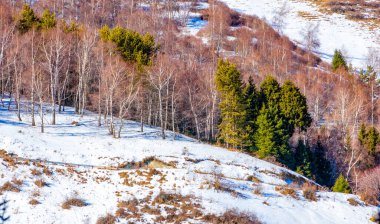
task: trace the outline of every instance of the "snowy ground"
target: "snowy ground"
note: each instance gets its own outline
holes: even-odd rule
[[[47,125],[45,134],[41,134],[38,127],[30,127],[30,118],[26,113],[22,116],[23,122],[17,122],[15,111],[9,111],[0,105],[0,148],[19,157],[18,163],[14,165],[0,158],[0,188],[5,182],[17,179],[22,181],[18,188],[20,192],[3,191],[0,199],[5,198],[9,201],[7,213],[10,217],[10,223],[95,223],[99,216],[109,213],[114,215],[119,201],[126,201],[135,198],[141,201],[137,207],[142,216],[135,215],[133,221],[137,223],[157,223],[155,213],[143,206],[146,201],[154,198],[164,192],[175,193],[181,195],[191,195],[200,205],[202,212],[220,214],[229,208],[254,213],[263,223],[370,223],[369,219],[378,209],[372,206],[351,206],[346,199],[353,198],[359,200],[357,196],[327,192],[318,192],[318,201],[312,202],[305,199],[296,182],[305,181],[303,177],[285,169],[242,153],[227,150],[198,142],[182,135],[178,135],[176,140],[172,140],[172,133],[168,133],[167,140],[161,140],[159,129],[152,127],[146,127],[143,133],[139,132],[139,125],[134,122],[128,122],[120,140],[108,136],[106,127],[97,127],[97,116],[89,113],[82,117],[75,115],[72,108],[67,108],[66,112],[58,114],[57,125]],[[152,155],[161,165],[150,164],[155,170],[142,168],[115,170],[114,168],[129,162],[139,162]],[[86,207],[63,209],[60,205],[70,197],[82,198],[86,203]],[[275,186],[284,186],[296,189],[298,199],[283,195],[275,190]],[[48,184],[38,188],[33,181],[43,179]],[[169,213],[156,206],[158,213],[165,217]],[[187,219],[186,223],[201,223],[197,218]],[[29,204],[30,199],[37,199],[41,204],[33,205]],[[221,189],[215,190],[214,183],[218,180],[221,184]],[[126,218],[119,218],[119,223],[127,223]],[[46,115],[46,123],[50,121],[50,114]],[[78,126],[71,125],[73,121],[79,122]],[[33,159],[39,159],[43,161],[33,163]],[[255,176],[254,180],[246,180],[250,176]],[[43,171],[50,170],[52,174]]]
[[[342,15],[336,14],[326,14],[319,11],[317,6],[303,1],[297,0],[287,1],[289,0],[220,0],[226,3],[229,7],[237,11],[251,15],[255,15],[261,18],[265,18],[270,24],[276,12],[283,6],[286,1],[289,14],[280,19],[286,24],[282,32],[290,38],[290,39],[302,45],[302,31],[311,24],[314,25],[319,24],[319,37],[321,44],[320,48],[316,52],[324,60],[330,62],[335,49],[340,49],[345,53],[349,62],[355,67],[362,68],[366,67],[366,58],[370,49],[376,49],[380,50],[380,28],[372,30],[368,27],[359,22],[352,21],[347,19]]]

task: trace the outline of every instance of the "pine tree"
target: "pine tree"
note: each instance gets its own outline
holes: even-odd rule
[[[259,100],[259,95],[254,83],[252,77],[249,77],[248,83],[244,86],[243,91],[244,102],[246,106],[246,114],[245,129],[247,136],[246,142],[245,144],[247,148],[250,152],[255,150],[254,135],[256,129],[256,125],[255,125],[261,105],[260,101]]]
[[[27,32],[34,26],[37,24],[38,24],[39,19],[38,19],[33,10],[29,5],[25,4],[24,6],[23,4],[23,8],[21,12],[20,17],[18,20],[17,25],[18,30],[23,34]]]
[[[351,189],[348,182],[343,176],[344,175],[340,174],[335,183],[332,189],[333,192],[350,193],[351,193]]]
[[[369,154],[369,155],[373,155],[377,152],[377,148],[380,143],[380,135],[376,128],[374,127],[369,127],[368,130],[364,124],[362,124],[358,134],[358,139],[360,144],[365,147]]]
[[[310,115],[308,112],[308,108],[306,98],[294,84],[290,81],[285,81],[281,88],[281,96],[279,104],[280,104],[281,111],[287,123],[287,128],[290,136],[292,136],[296,128],[300,128],[300,130],[305,131],[311,124],[312,120]]]
[[[339,50],[335,50],[332,62],[332,67],[333,71],[335,71],[340,68],[342,68],[346,70],[348,70],[347,62],[346,61],[341,51]]]
[[[99,31],[100,37],[103,41],[108,42],[112,42],[116,45],[116,49],[126,61],[135,62],[139,65],[148,65],[151,63],[151,59],[155,52],[157,51],[158,47],[155,42],[154,37],[148,33],[143,36],[136,32],[120,27],[116,27],[111,29],[107,26],[103,26]]]
[[[259,112],[259,114],[256,123],[257,128],[254,137],[258,155],[261,159],[270,156],[274,156],[276,160],[290,167],[293,167],[293,160],[291,156],[291,152],[289,146],[288,141],[290,137],[286,127],[286,122],[283,117],[279,104],[281,95],[281,89],[279,83],[271,76],[267,76],[260,86],[260,99],[263,105]]]
[[[303,141],[299,139],[298,144],[295,153],[294,158],[295,156],[296,172],[308,178],[312,178],[313,174],[312,167],[312,153],[308,144],[305,145]]]
[[[47,30],[56,26],[56,21],[55,14],[50,12],[47,8],[46,10],[44,10],[43,14],[40,20],[38,25],[40,29]]]
[[[215,76],[217,89],[219,94],[220,100],[219,106],[221,114],[221,122],[219,125],[219,131],[218,138],[219,142],[224,143],[228,147],[238,147],[243,148],[246,137],[246,133],[244,129],[245,124],[246,112],[243,98],[242,89],[242,85],[241,76],[235,65],[227,61],[221,60],[218,63],[217,71]]]
[[[313,155],[313,164],[312,162],[313,173],[315,177],[315,181],[320,184],[323,185],[327,186],[331,186],[331,178],[332,172],[331,165],[330,161],[326,158],[326,154],[325,149],[321,143],[322,142],[318,141],[315,147]]]

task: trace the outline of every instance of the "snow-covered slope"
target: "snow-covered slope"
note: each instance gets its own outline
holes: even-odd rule
[[[302,45],[302,31],[306,29],[310,24],[315,25],[319,24],[319,37],[321,45],[316,53],[322,57],[326,61],[330,62],[335,49],[339,49],[346,53],[347,59],[355,67],[363,68],[367,65],[366,60],[368,52],[371,48],[380,50],[380,29],[376,28],[372,30],[367,26],[359,22],[346,19],[343,15],[335,14],[327,14],[320,11],[317,6],[301,0],[294,0],[290,1],[286,0],[219,0],[226,3],[230,8],[243,13],[251,15],[255,15],[261,18],[265,18],[270,24],[275,14],[286,2],[288,14],[282,18],[285,25],[283,29],[283,33],[291,38],[290,39]]]
[[[162,205],[157,205],[157,198],[162,197],[163,192],[177,195],[190,196],[192,201],[197,203],[202,213],[220,214],[228,209],[253,213],[264,223],[370,223],[369,219],[378,209],[372,206],[351,206],[346,199],[353,198],[359,200],[357,196],[327,192],[317,192],[318,201],[309,201],[304,198],[298,185],[307,180],[290,171],[242,153],[231,151],[205,144],[199,143],[192,139],[179,135],[172,141],[173,133],[168,133],[168,140],[161,140],[158,128],[146,127],[143,133],[139,132],[139,125],[134,122],[128,122],[120,140],[108,136],[106,127],[97,127],[97,116],[90,113],[82,117],[75,115],[71,107],[57,116],[57,126],[47,125],[45,134],[41,134],[38,127],[30,127],[30,117],[24,113],[23,122],[18,122],[14,111],[10,111],[0,106],[0,149],[4,149],[8,154],[0,151],[0,198],[6,198],[8,205],[7,213],[10,217],[9,223],[95,223],[98,218],[108,213],[113,214],[123,206],[121,202],[136,198],[138,202],[129,216],[119,214],[118,222],[123,223],[130,221],[138,223],[161,223],[157,217],[162,216],[164,221],[176,208],[169,204],[164,210],[165,199],[161,200]],[[62,208],[62,203],[71,197],[84,199],[85,207]],[[279,186],[296,188],[296,198],[284,195],[279,192]],[[183,223],[202,223],[198,216],[193,215]],[[14,191],[1,190],[7,181],[19,190]],[[35,184],[35,180],[42,180],[46,183],[39,187]],[[35,198],[40,204],[33,205],[28,203]],[[72,125],[73,121],[79,122],[78,126]],[[144,163],[136,164],[144,159]],[[133,209],[129,207],[126,211]]]

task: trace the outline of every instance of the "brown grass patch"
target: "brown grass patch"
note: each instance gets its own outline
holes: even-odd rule
[[[16,186],[10,182],[9,181],[5,183],[4,184],[0,189],[0,192],[10,191],[11,192],[20,192],[21,190]]]
[[[276,185],[275,190],[286,196],[290,196],[295,199],[299,199],[297,193],[294,189],[281,186],[277,186]]]
[[[213,215],[207,215],[203,217],[203,221],[210,223],[217,224],[259,224],[261,223],[255,215],[253,214],[238,212],[234,210],[229,210],[219,216]]]
[[[350,205],[355,206],[359,206],[360,204],[361,203],[354,198],[348,198],[347,201],[348,201]]]
[[[41,203],[39,201],[35,199],[31,199],[29,202],[29,204],[33,205],[37,205]]]
[[[116,217],[110,214],[105,215],[107,216],[99,217],[96,223],[97,224],[114,224],[116,221]]]
[[[304,198],[310,201],[317,201],[318,199],[317,194],[316,196],[317,188],[316,186],[309,183],[305,183],[304,185],[303,183],[302,189]]]
[[[39,186],[37,187],[41,188],[45,186],[47,186],[47,184],[44,180],[40,179],[39,179],[34,182],[36,186]]]
[[[82,207],[86,206],[86,202],[85,204],[84,200],[77,198],[71,198],[69,199],[68,199],[64,202],[62,203],[61,207],[64,209],[69,209],[73,206],[78,207]]]

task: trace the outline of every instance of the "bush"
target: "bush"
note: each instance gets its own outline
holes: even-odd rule
[[[111,215],[112,214],[107,214],[107,215],[103,217],[99,217],[96,223],[97,224],[113,224],[117,221],[116,220],[115,216]]]
[[[305,183],[302,187],[303,193],[304,198],[310,201],[317,201],[318,198],[316,194],[317,190],[317,188],[316,186],[309,183]]]
[[[203,221],[206,222],[216,224],[259,224],[261,223],[255,215],[253,214],[238,212],[234,210],[228,210],[223,214],[219,216],[213,215],[207,215],[203,217]]]
[[[46,182],[41,179],[37,180],[34,182],[36,186],[39,186],[37,187],[41,188],[47,185]]]
[[[348,201],[350,205],[355,206],[361,205],[359,204],[361,203],[354,198],[350,198],[346,200]]]
[[[85,204],[84,200],[76,198],[71,198],[69,199],[68,199],[64,202],[63,203],[61,207],[64,209],[69,209],[73,206],[78,207],[82,207],[86,206],[86,202]]]
[[[290,188],[282,187],[279,186],[275,187],[275,190],[280,192],[282,194],[286,196],[290,196],[294,198],[295,199],[299,199],[297,193],[294,189]]]
[[[40,204],[40,202],[39,201],[35,199],[31,199],[29,202],[29,204],[34,205]]]
[[[333,192],[347,193],[351,193],[351,189],[348,182],[343,176],[344,175],[340,174],[335,183],[332,189]]]
[[[12,183],[8,181],[9,182],[4,183],[4,184],[0,189],[0,193],[5,191],[16,192],[20,192],[20,189],[16,186],[12,184]]]

